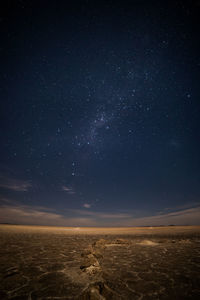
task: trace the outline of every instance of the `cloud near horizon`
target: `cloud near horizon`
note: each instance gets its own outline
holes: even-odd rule
[[[131,224],[134,226],[142,226],[139,224],[143,224],[143,226],[149,226],[170,225],[200,225],[200,206],[196,207],[181,210],[164,214],[135,219]],[[127,222],[127,226],[129,226],[129,222]]]
[[[147,226],[172,225],[200,225],[200,206],[198,207],[172,212],[166,214],[154,215],[146,217],[134,218],[131,214],[119,213],[110,213],[89,211],[77,210],[71,210],[67,212],[69,216],[65,216],[57,212],[48,209],[44,207],[36,207],[24,205],[9,205],[5,204],[0,206],[0,223],[5,223],[35,225],[64,226],[70,226],[74,227],[81,226],[106,226],[110,227],[115,226]]]
[[[94,221],[87,218],[81,217],[71,217],[67,218],[62,215],[55,212],[44,211],[44,208],[27,206],[22,205],[14,206],[6,205],[4,205],[0,207],[0,223],[22,224],[23,225],[36,225],[59,226],[93,226],[95,225]]]
[[[21,192],[27,192],[32,186],[32,185],[29,181],[23,180],[12,178],[7,177],[0,175],[0,188],[1,188],[14,191]]]

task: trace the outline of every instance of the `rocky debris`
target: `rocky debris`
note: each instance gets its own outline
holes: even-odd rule
[[[81,253],[82,258],[83,257],[84,257],[92,253],[93,251],[92,247],[90,247],[86,249]]]
[[[114,242],[114,244],[127,244],[131,243],[127,240],[120,238],[121,239],[116,239]]]
[[[106,244],[106,240],[102,239],[101,239],[94,243],[93,243],[92,247],[87,248],[81,255],[83,258],[83,264],[79,268],[89,276],[89,280],[91,283],[87,289],[85,291],[79,298],[79,299],[86,300],[97,300],[116,299],[114,298],[113,297],[113,292],[104,282],[104,280],[102,276],[102,271],[98,258],[102,258],[103,256],[102,252],[104,249]]]
[[[104,246],[109,247],[113,247],[126,246],[130,245],[130,241],[126,240],[127,239],[117,238],[119,239],[115,239],[112,243],[108,243]]]
[[[100,276],[101,270],[100,265],[98,260],[96,256],[95,257],[95,252],[93,248],[89,247],[91,248],[86,249],[81,255],[83,258],[83,263],[80,267],[81,270],[85,272],[89,275],[94,275],[99,274]]]
[[[94,243],[93,243],[92,247],[93,245],[93,249],[99,248],[100,249],[104,249],[107,242],[105,239],[101,239],[99,240]]]
[[[90,254],[90,256],[89,254],[86,258],[85,256],[83,263],[80,267],[82,269],[86,268],[92,265],[94,266],[98,266],[99,265],[98,261],[94,256]]]
[[[83,272],[84,271],[89,275],[97,275],[101,272],[101,268],[99,266],[91,265],[90,266],[86,268],[82,268]]]
[[[93,254],[95,258],[99,259],[103,258],[103,255],[100,250],[96,249],[96,250]]]

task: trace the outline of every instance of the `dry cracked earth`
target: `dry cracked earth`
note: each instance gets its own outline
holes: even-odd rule
[[[56,228],[45,227],[0,225],[0,299],[32,300],[37,299],[80,299],[84,300],[91,299],[117,299],[145,300],[150,299],[200,299],[200,227],[179,227],[116,229]]]

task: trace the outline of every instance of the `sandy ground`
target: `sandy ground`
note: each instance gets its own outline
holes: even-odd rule
[[[200,226],[186,226],[119,228],[80,228],[0,225],[0,299],[25,299],[29,300],[38,299],[143,299],[200,299]]]
[[[28,232],[53,233],[57,234],[61,233],[72,234],[95,234],[106,235],[104,234],[113,235],[111,234],[118,235],[143,235],[141,234],[147,235],[151,235],[151,234],[155,235],[159,234],[163,235],[168,234],[172,235],[185,234],[193,234],[195,233],[200,234],[200,226],[172,226],[150,227],[93,227],[62,227],[44,226],[10,225],[0,225],[0,231],[19,232]]]

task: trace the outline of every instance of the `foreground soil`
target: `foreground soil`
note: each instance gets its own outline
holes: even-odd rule
[[[117,299],[138,299],[142,300],[149,299],[200,299],[200,227],[178,227],[116,228],[67,228],[0,225],[0,299],[17,299],[21,300],[48,299]]]

